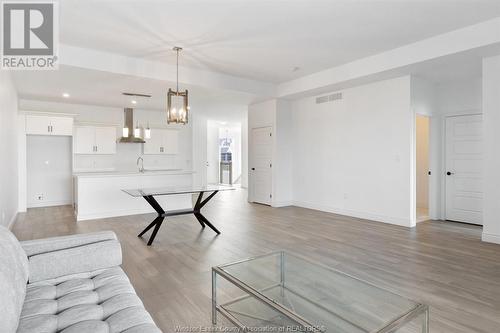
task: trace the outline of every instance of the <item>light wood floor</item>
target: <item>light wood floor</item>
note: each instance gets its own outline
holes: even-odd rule
[[[20,215],[13,229],[21,240],[102,230],[114,230],[122,242],[125,269],[145,305],[164,332],[172,332],[177,325],[185,326],[210,325],[210,270],[212,266],[281,249],[292,251],[341,270],[412,299],[429,304],[431,309],[431,332],[483,332],[487,333],[500,332],[500,245],[488,244],[480,241],[481,228],[457,223],[431,221],[419,223],[416,229],[410,229],[294,207],[276,209],[247,203],[244,189],[218,194],[205,208],[205,214],[223,233],[217,237],[208,227],[202,232],[197,221],[191,216],[174,217],[164,224],[153,245],[149,247],[136,236],[155,216],[151,214],[89,221],[76,223],[70,206],[31,209],[26,213]]]

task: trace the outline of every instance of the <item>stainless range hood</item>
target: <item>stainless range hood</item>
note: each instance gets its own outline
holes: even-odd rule
[[[124,111],[124,117],[125,123],[124,128],[128,128],[128,137],[122,137],[119,142],[122,143],[145,143],[144,139],[141,137],[135,137],[134,134],[134,122],[133,115],[134,111],[133,108],[125,108]]]

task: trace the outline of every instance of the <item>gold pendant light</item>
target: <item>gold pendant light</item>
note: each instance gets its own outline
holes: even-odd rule
[[[179,91],[179,82],[178,78],[179,66],[179,52],[183,49],[180,47],[174,47],[173,49],[177,54],[177,81],[176,90],[169,89],[167,96],[167,124],[188,124],[188,113],[190,108],[188,102],[188,90],[183,91]]]

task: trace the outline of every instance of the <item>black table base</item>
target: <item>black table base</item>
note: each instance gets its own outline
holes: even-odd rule
[[[154,221],[149,224],[137,237],[141,237],[152,228],[155,227],[148,241],[147,245],[150,246],[153,242],[163,222],[166,217],[183,215],[190,214],[194,214],[194,215],[200,224],[202,228],[208,227],[218,234],[221,232],[201,213],[201,208],[205,206],[219,191],[213,191],[208,197],[203,200],[203,196],[205,192],[199,192],[199,195],[193,209],[185,209],[181,210],[165,211],[156,200],[153,195],[142,196],[155,210],[158,214]]]

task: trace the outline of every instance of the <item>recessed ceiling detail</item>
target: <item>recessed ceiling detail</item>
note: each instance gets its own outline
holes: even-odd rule
[[[449,0],[431,1],[409,0],[373,1],[315,1],[313,6],[310,1],[225,1],[221,2],[201,0],[185,1],[132,1],[118,2],[110,0],[96,1],[66,0],[60,2],[60,43],[175,65],[175,53],[165,57],[174,45],[182,44],[186,51],[182,66],[202,69],[267,82],[280,83],[415,42],[444,33],[500,16],[500,0]],[[301,71],[291,71],[299,63]]]

